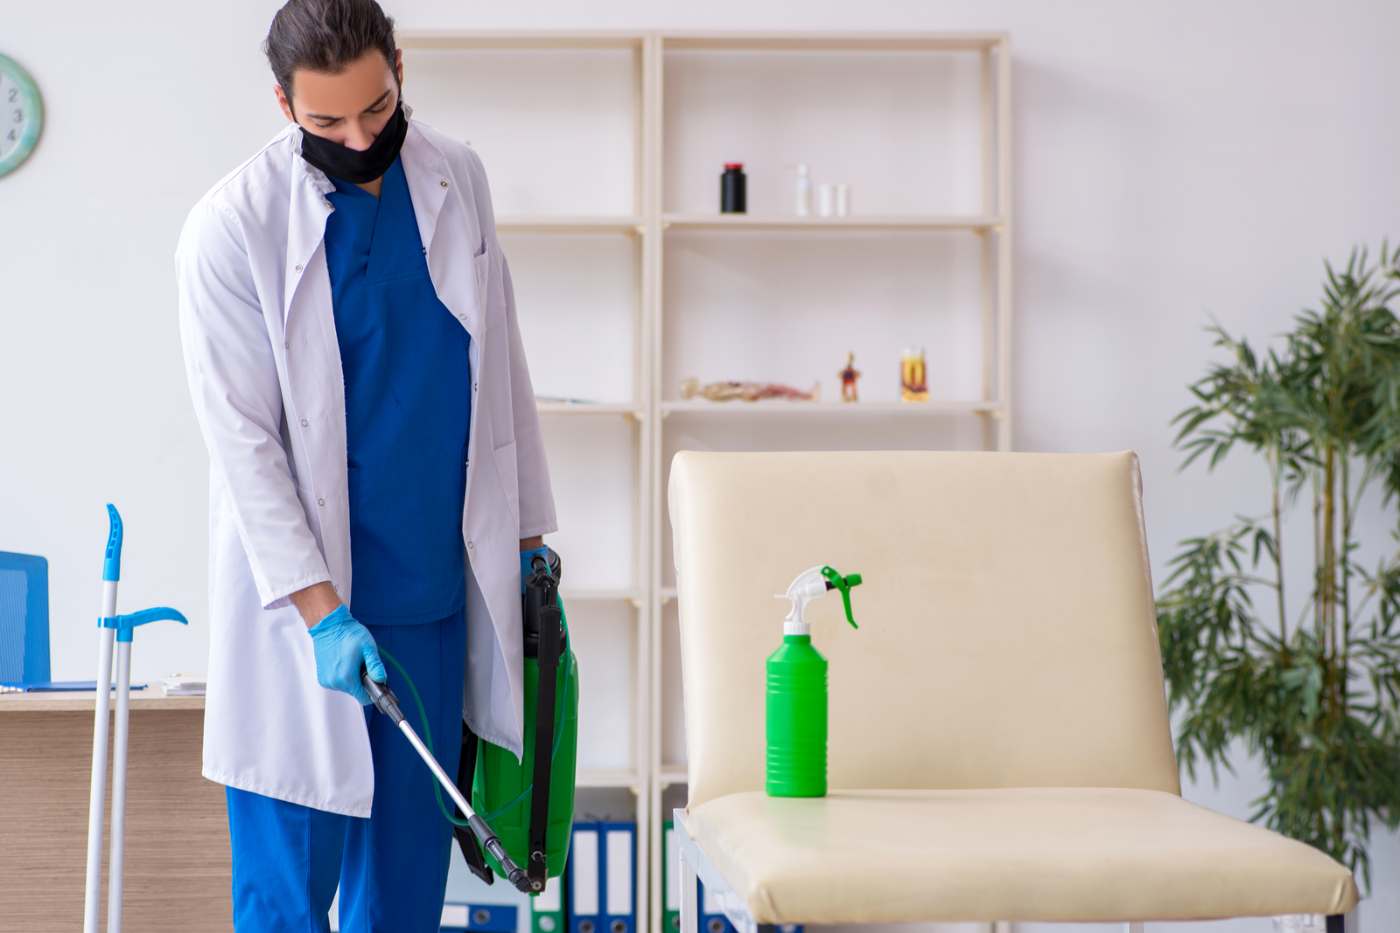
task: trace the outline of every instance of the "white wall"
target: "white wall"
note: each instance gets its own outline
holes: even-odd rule
[[[1258,464],[1237,458],[1209,477],[1199,467],[1181,475],[1168,424],[1207,357],[1206,312],[1257,341],[1286,328],[1295,310],[1316,303],[1323,256],[1341,260],[1352,245],[1400,235],[1399,124],[1394,89],[1400,85],[1400,6],[1380,0],[1334,4],[1235,2],[1078,3],[980,2],[710,0],[705,5],[611,0],[584,5],[540,0],[493,6],[406,0],[388,6],[403,27],[666,27],[862,29],[1006,29],[1014,52],[1016,240],[1015,447],[1024,450],[1137,450],[1142,457],[1153,575],[1160,582],[1177,541],[1265,507],[1266,479]],[[0,548],[43,553],[51,560],[54,676],[89,677],[105,501],[116,500],[128,520],[122,606],[173,603],[202,620],[205,588],[205,455],[193,422],[180,363],[170,254],[179,225],[192,200],[281,126],[259,44],[277,3],[89,2],[80,6],[11,2],[0,19],[0,49],[30,68],[45,95],[47,126],[32,162],[0,183],[0,395],[5,410],[0,456]],[[205,667],[206,635],[198,625],[142,632],[133,666],[138,679]],[[1400,841],[1381,832],[1374,843],[1375,892],[1363,915],[1368,931],[1400,928]],[[1255,770],[1242,766],[1238,780],[1188,788],[1191,799],[1243,817],[1261,786]],[[1266,931],[1265,920],[1160,929]],[[1384,541],[1378,508],[1363,516],[1370,542]],[[487,165],[505,197],[510,171],[487,156]]]

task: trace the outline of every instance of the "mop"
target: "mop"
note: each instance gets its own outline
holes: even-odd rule
[[[99,620],[99,647],[88,829],[84,922],[84,933],[97,933],[107,748],[109,707],[114,641],[117,647],[117,682],[113,752],[111,851],[109,857],[108,908],[107,933],[120,933],[121,923],[127,744],[130,683],[130,653],[135,627],[154,621],[171,620],[188,625],[186,617],[171,607],[155,607],[124,615],[115,614],[123,532],[122,520],[115,506],[108,502],[109,534],[104,556],[102,610]]]

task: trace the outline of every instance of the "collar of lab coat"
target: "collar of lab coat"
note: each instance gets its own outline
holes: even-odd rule
[[[304,131],[299,124],[291,123],[288,130],[292,135],[292,178],[284,281],[299,284],[302,270],[310,267],[313,258],[322,245],[327,219],[333,208],[326,195],[336,187],[326,174],[301,156],[301,145]],[[446,158],[412,119],[413,108],[405,102],[403,107],[408,126],[400,155],[425,254],[431,251],[438,218],[451,184]],[[289,314],[296,290],[295,286],[284,290],[284,321]]]

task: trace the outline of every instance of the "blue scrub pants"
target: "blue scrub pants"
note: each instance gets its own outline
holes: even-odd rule
[[[391,720],[370,705],[365,707],[375,779],[371,816],[357,819],[230,787],[226,791],[232,855],[233,920],[236,933],[326,933],[329,929],[328,913],[339,882],[339,929],[345,933],[438,933],[453,836],[435,801],[433,776]],[[430,719],[434,754],[455,781],[460,750],[466,637],[465,610],[424,625],[366,625],[373,636],[412,675]],[[418,709],[396,669],[385,660],[389,680],[409,721],[423,739]],[[444,802],[451,813],[452,801],[443,793]]]

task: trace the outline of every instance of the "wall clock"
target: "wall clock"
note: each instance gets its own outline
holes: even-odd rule
[[[30,75],[12,59],[0,53],[0,178],[17,169],[31,154],[39,138],[43,118],[41,98],[37,86]]]

